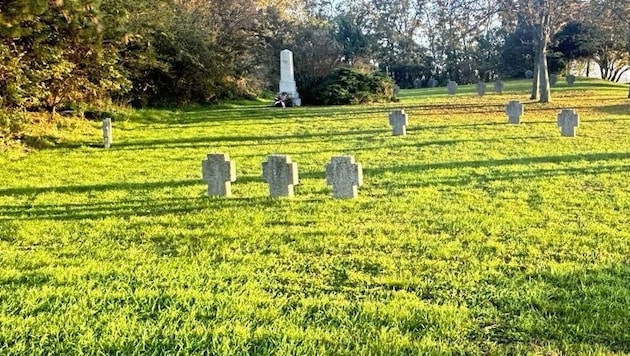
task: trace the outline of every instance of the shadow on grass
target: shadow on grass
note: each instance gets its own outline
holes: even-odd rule
[[[493,167],[511,165],[527,165],[545,163],[555,163],[560,164],[583,161],[590,162],[630,159],[630,152],[613,152],[609,153],[597,153],[555,156],[550,156],[530,157],[494,160],[463,161],[443,162],[423,164],[419,165],[395,166],[376,168],[364,168],[364,173],[371,175],[378,175],[387,172],[415,172],[427,170],[444,169],[476,168],[479,167]],[[630,165],[619,167],[630,169]],[[584,168],[587,170],[591,168]]]
[[[101,219],[108,217],[125,218],[143,216],[158,216],[174,214],[183,214],[233,208],[246,209],[252,206],[268,208],[290,204],[291,200],[276,199],[265,197],[244,198],[232,197],[227,198],[200,196],[192,198],[179,198],[113,201],[77,204],[47,204],[23,206],[11,205],[0,206],[0,221],[29,220],[35,219],[46,220],[68,220]],[[317,201],[312,199],[308,201]]]

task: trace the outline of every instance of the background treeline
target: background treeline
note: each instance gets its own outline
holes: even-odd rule
[[[546,73],[560,72],[579,63],[598,63],[604,78],[617,81],[628,68],[627,42],[630,0],[489,0],[485,1],[455,0],[204,0],[3,0],[0,5],[0,106],[3,110],[54,111],[113,103],[137,106],[158,106],[216,102],[224,99],[250,97],[278,90],[280,49],[289,48],[294,52],[298,90],[308,104],[313,92],[336,67],[352,67],[361,72],[378,71],[389,74],[400,87],[426,86],[431,76],[441,83],[449,79],[464,83],[510,77],[522,77],[545,59]]]

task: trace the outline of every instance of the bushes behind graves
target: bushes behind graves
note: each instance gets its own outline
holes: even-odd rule
[[[381,73],[366,73],[350,68],[340,68],[335,70],[323,80],[321,84],[314,88],[312,95],[315,104],[326,105],[341,105],[391,101],[394,95],[394,84],[391,78]]]

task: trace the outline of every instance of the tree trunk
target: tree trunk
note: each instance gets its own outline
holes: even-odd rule
[[[547,103],[551,100],[548,68],[546,52],[547,53],[548,30],[549,31],[548,27],[544,25],[547,21],[543,21],[540,28],[538,48],[539,56],[539,87],[540,103]]]
[[[589,78],[590,76],[590,71],[591,59],[589,58],[587,59],[586,70],[586,78]]]
[[[534,64],[533,78],[531,94],[530,99],[533,100],[537,100],[539,96],[539,89],[538,85],[539,79],[538,81],[539,75],[539,60],[537,52],[535,55]]]

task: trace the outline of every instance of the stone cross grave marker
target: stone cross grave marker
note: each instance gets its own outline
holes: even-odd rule
[[[506,113],[508,116],[508,122],[511,124],[520,124],[521,120],[521,116],[523,115],[524,109],[523,105],[518,101],[514,100],[510,100],[512,101],[509,101],[506,107]]]
[[[402,135],[406,135],[406,127],[408,124],[408,115],[401,108],[400,110],[395,110],[389,113],[389,123],[391,127],[392,125],[393,131],[393,135],[396,136]]]
[[[299,184],[298,169],[297,163],[293,163],[289,155],[269,155],[266,162],[262,163],[263,178],[269,185],[270,197],[290,197],[294,196],[294,185]]]
[[[363,184],[363,173],[361,164],[355,161],[354,156],[336,156],[331,158],[331,162],[326,165],[326,176],[327,184],[333,186],[333,196],[336,198],[356,198],[358,195],[358,187]]]
[[[487,87],[485,82],[481,81],[479,81],[476,85],[477,92],[480,97],[484,96],[486,92]]]
[[[502,94],[504,89],[504,82],[500,80],[497,79],[494,83],[494,91],[499,94]]]
[[[450,95],[455,95],[457,90],[458,86],[457,82],[450,80],[449,80],[447,84],[447,88],[449,96]]]
[[[112,136],[112,123],[111,118],[104,118],[102,122],[102,126],[104,143],[104,148],[108,149],[109,148],[110,148],[113,141]]]
[[[561,136],[566,137],[576,137],[576,128],[579,127],[579,116],[574,109],[563,109],[558,115],[557,121],[561,131]]]
[[[568,86],[573,86],[576,80],[576,79],[575,75],[568,75],[566,78],[566,82]]]
[[[236,181],[236,167],[235,162],[231,161],[228,154],[208,154],[207,159],[202,161],[202,179],[208,183],[208,196],[231,196],[231,182]]]
[[[551,74],[550,76],[549,74],[549,80],[550,86],[555,86],[557,82],[558,78],[559,77],[555,74]]]
[[[287,93],[292,100],[293,106],[301,106],[301,100],[297,91],[296,82],[294,78],[293,54],[290,50],[286,49],[280,52],[280,71],[279,94],[283,93]]]

